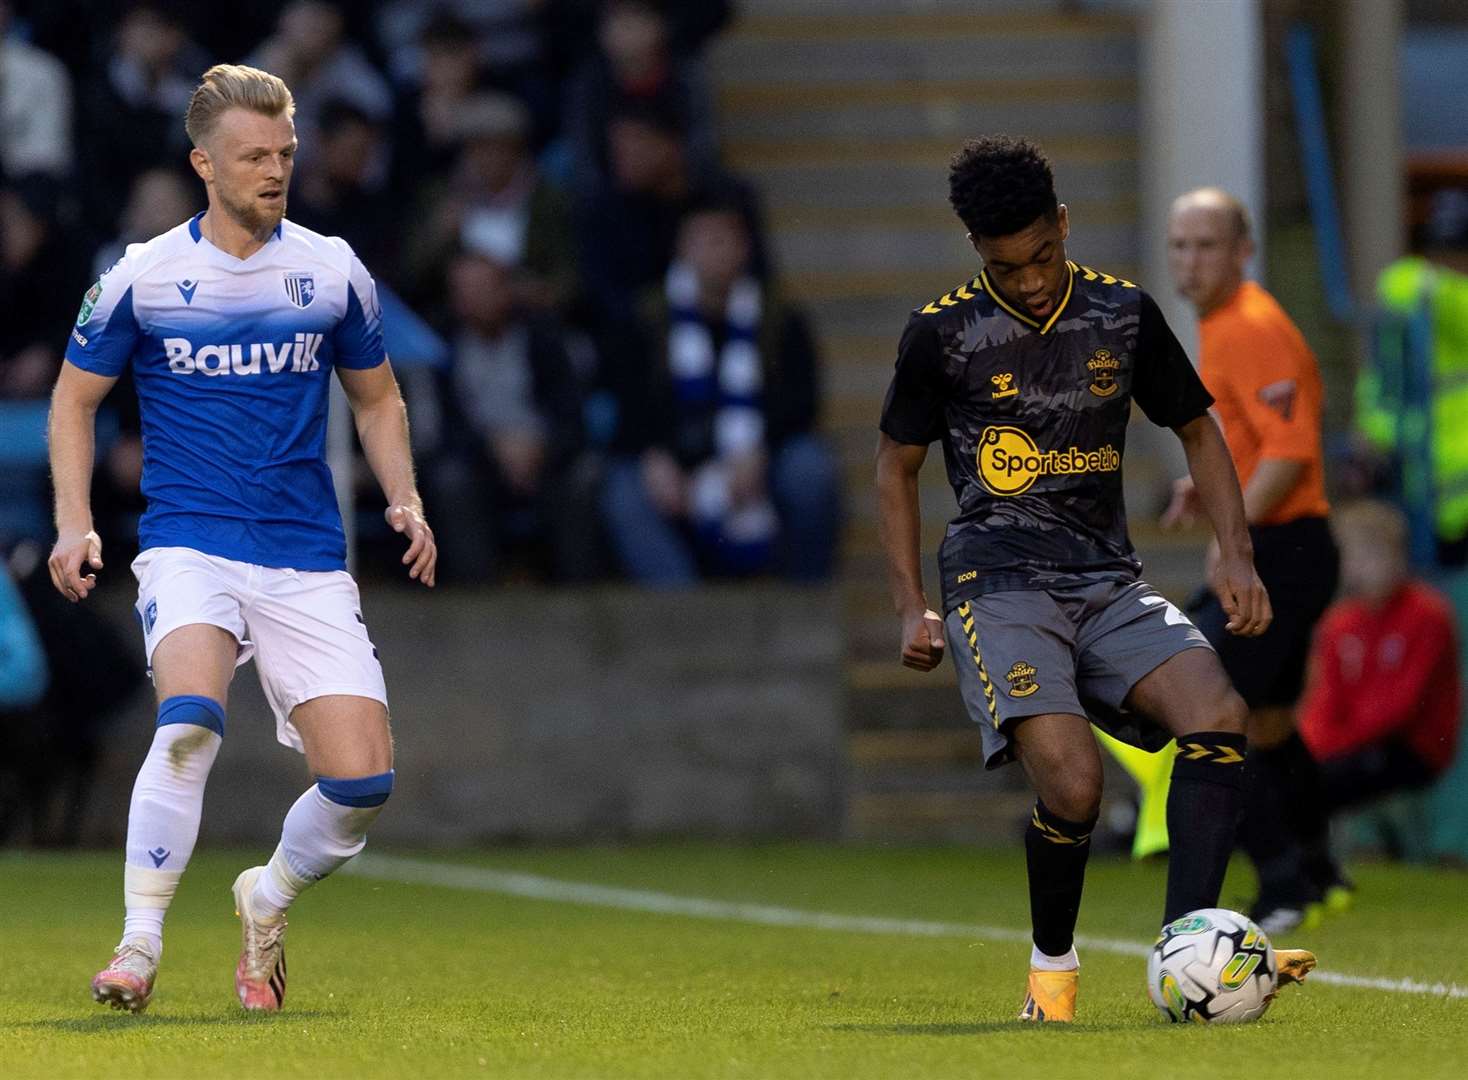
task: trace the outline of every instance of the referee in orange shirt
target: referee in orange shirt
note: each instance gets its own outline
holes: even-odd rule
[[[1313,628],[1337,590],[1338,555],[1328,527],[1321,440],[1323,389],[1315,357],[1296,326],[1273,297],[1243,274],[1254,250],[1248,214],[1238,199],[1215,187],[1185,193],[1173,203],[1168,224],[1169,265],[1179,292],[1194,305],[1200,320],[1200,374],[1210,393],[1242,486],[1257,570],[1269,593],[1276,619],[1262,637],[1242,638],[1224,632],[1227,617],[1213,593],[1200,590],[1188,613],[1209,639],[1251,711],[1240,841],[1258,869],[1261,890],[1252,915],[1268,933],[1290,929],[1304,921],[1327,887],[1344,882],[1313,883],[1304,872],[1304,837],[1317,834],[1321,805],[1317,767],[1295,730],[1294,705],[1301,692]],[[1189,524],[1199,509],[1191,480],[1178,480],[1164,525]],[[1218,551],[1216,542],[1209,547],[1210,569]]]

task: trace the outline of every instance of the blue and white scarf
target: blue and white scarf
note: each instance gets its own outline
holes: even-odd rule
[[[714,337],[699,306],[697,274],[686,263],[674,262],[666,278],[666,295],[670,321],[667,359],[677,402],[681,407],[711,407],[714,412],[713,436],[714,457],[695,471],[691,486],[692,517],[699,533],[717,545],[732,569],[752,569],[767,559],[778,522],[769,500],[736,509],[731,506],[727,468],[728,460],[759,452],[764,448],[765,424],[763,409],[764,373],[758,344],[764,308],[759,283],[748,275],[733,283],[725,309],[722,347],[715,350]]]

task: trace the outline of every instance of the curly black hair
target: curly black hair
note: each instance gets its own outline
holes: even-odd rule
[[[1051,168],[1042,151],[1033,143],[1021,137],[995,135],[967,141],[950,161],[950,202],[958,216],[974,237],[1002,237],[1021,231],[1042,216],[1054,219],[1059,208]]]

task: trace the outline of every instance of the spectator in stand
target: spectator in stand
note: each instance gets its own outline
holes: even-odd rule
[[[599,16],[607,0],[546,0],[544,19],[553,53],[552,62],[559,73],[568,74],[598,48]],[[685,0],[657,0],[653,5],[662,15],[666,26],[669,54],[680,57],[699,56],[710,40],[723,30],[734,15],[732,0],[700,0],[690,3]]]
[[[689,208],[679,231],[678,256],[666,275],[663,289],[649,296],[642,315],[648,331],[612,362],[619,416],[618,459],[611,464],[603,489],[603,510],[615,549],[628,575],[640,583],[664,587],[690,586],[706,572],[737,575],[771,569],[798,581],[822,581],[831,574],[838,528],[838,474],[833,455],[814,433],[818,396],[817,355],[805,318],[752,272],[752,245],[744,203],[737,193],[715,194]]]
[[[9,0],[0,0],[0,175],[13,177],[28,174],[43,174],[60,178],[68,174],[72,161],[72,88],[70,76],[57,58],[25,42],[7,36],[12,13]]]
[[[190,40],[175,8],[163,3],[142,1],[127,8],[117,26],[110,53],[101,58],[83,92],[83,103],[79,113],[79,172],[88,225],[99,235],[109,235],[116,227],[135,178],[162,163],[184,163],[191,146],[178,123],[200,72],[209,65],[209,57]]]
[[[291,87],[296,107],[294,117],[300,145],[297,157],[297,169],[307,168],[319,150],[319,133],[323,111],[330,100],[349,102],[377,123],[389,123],[394,108],[391,87],[358,46],[345,38],[345,18],[341,5],[323,0],[295,0],[282,10],[275,34],[265,40],[246,63],[277,75]],[[388,162],[385,156],[374,164],[373,186],[380,186],[386,182]]]
[[[1298,730],[1320,765],[1320,785],[1297,790],[1290,832],[1303,838],[1287,852],[1322,897],[1324,910],[1341,910],[1350,904],[1353,888],[1330,851],[1328,823],[1332,814],[1398,793],[1426,789],[1451,766],[1456,749],[1462,702],[1456,631],[1451,606],[1438,591],[1409,575],[1407,522],[1398,510],[1382,502],[1362,500],[1337,509],[1332,519],[1340,551],[1344,596],[1321,618],[1311,650],[1308,681],[1298,709]]]
[[[649,0],[611,0],[603,5],[597,24],[598,48],[583,61],[567,89],[564,123],[577,190],[590,196],[606,185],[612,167],[608,137],[611,120],[624,106],[652,105],[673,111],[682,117],[681,132],[686,158],[694,169],[713,167],[717,162],[717,141],[712,100],[701,62],[694,56],[672,54],[669,45],[669,27],[663,14]]]
[[[413,429],[421,459],[425,498],[429,507],[451,507],[456,526],[446,532],[439,550],[439,573],[443,581],[493,581],[503,570],[511,548],[531,553],[536,573],[557,580],[582,580],[591,575],[599,561],[591,474],[582,452],[580,388],[556,321],[518,304],[513,268],[481,253],[466,252],[453,259],[448,276],[448,290],[456,325],[451,337],[452,362],[448,371],[438,374],[434,393],[412,395]]]
[[[53,179],[40,174],[19,178],[0,189],[0,294],[5,297],[5,315],[0,320],[0,399],[43,399],[48,396],[61,364],[57,327],[69,327],[73,321],[76,290],[86,281],[87,265],[75,240],[58,219],[58,189]]]
[[[1334,524],[1340,541],[1345,596],[1324,615],[1312,649],[1310,678],[1299,709],[1300,733],[1321,764],[1324,799],[1330,811],[1374,800],[1391,792],[1425,787],[1452,763],[1457,743],[1461,695],[1454,617],[1448,601],[1430,586],[1409,576],[1406,525],[1400,513],[1384,503],[1361,501],[1336,512]]]
[[[396,202],[384,186],[374,183],[374,169],[383,158],[385,147],[382,125],[350,102],[334,99],[325,103],[319,117],[318,146],[310,165],[299,172],[290,200],[290,219],[319,233],[344,238],[373,275],[394,280],[396,267]]]
[[[431,4],[416,0],[398,0],[385,6],[377,18],[378,36],[388,56],[388,66],[393,79],[401,86],[424,86],[440,78],[433,68],[449,53],[465,53],[476,78],[466,89],[491,89],[512,94],[526,103],[531,113],[531,142],[540,147],[557,130],[560,105],[555,75],[548,65],[549,51],[543,16],[546,0],[437,0]]]
[[[480,254],[513,270],[511,283],[517,307],[542,312],[563,311],[577,282],[576,257],[569,204],[562,192],[539,171],[527,145],[529,117],[523,104],[509,95],[483,92],[459,105],[454,129],[459,145],[453,169],[446,179],[429,181],[417,219],[424,223],[410,240],[407,260],[414,298],[427,307],[440,295],[445,267],[458,249]]]
[[[197,184],[188,183],[181,171],[164,167],[155,167],[142,173],[134,180],[120,220],[121,230],[115,238],[98,249],[93,261],[93,279],[97,278],[122,257],[128,244],[144,242],[181,223],[202,209],[196,190]]]
[[[685,120],[677,108],[665,102],[620,105],[610,121],[609,136],[613,184],[584,206],[579,231],[582,242],[582,268],[587,296],[605,322],[618,325],[634,310],[643,291],[662,284],[674,254],[679,226],[688,208],[708,191],[719,191],[722,198],[738,204],[750,246],[750,272],[763,281],[769,271],[757,197],[747,184],[715,168],[696,166],[688,156],[684,142]]]
[[[409,196],[424,174],[441,175],[450,172],[460,145],[459,110],[479,91],[484,89],[478,47],[469,24],[449,14],[440,14],[424,23],[418,36],[417,63],[412,66],[406,88],[401,92],[393,132],[394,188]]]

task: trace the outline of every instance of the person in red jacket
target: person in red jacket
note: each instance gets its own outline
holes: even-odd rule
[[[1303,846],[1294,853],[1305,876],[1317,887],[1326,909],[1340,909],[1349,904],[1353,889],[1329,851],[1328,820],[1333,813],[1397,792],[1421,789],[1432,783],[1455,759],[1462,702],[1456,629],[1451,604],[1431,586],[1410,577],[1407,556],[1407,525],[1400,512],[1384,503],[1362,500],[1337,511],[1333,523],[1340,551],[1344,597],[1328,610],[1318,626],[1310,654],[1308,682],[1298,708],[1298,732],[1320,765],[1319,789],[1307,795],[1316,805],[1299,815],[1305,822]]]
[[[1438,591],[1408,576],[1405,521],[1395,509],[1366,500],[1338,512],[1335,524],[1341,550],[1346,597],[1331,607],[1320,623],[1312,648],[1307,687],[1299,707],[1299,731],[1322,768],[1322,796],[1331,811],[1367,802],[1390,792],[1427,786],[1453,762],[1462,701],[1452,606]]]

